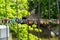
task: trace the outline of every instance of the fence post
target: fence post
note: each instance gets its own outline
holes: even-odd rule
[[[48,19],[50,20],[50,0],[48,0],[48,5],[49,3],[48,8],[48,17],[49,15]],[[49,35],[47,36],[49,36],[48,39],[49,40],[50,40],[50,25],[49,23],[48,30]]]
[[[60,40],[60,11],[59,4],[59,0],[56,0],[57,6],[58,15],[59,21],[59,33],[58,40]]]
[[[41,40],[39,39],[40,35],[39,31],[40,27],[40,19],[41,21],[40,17],[40,13],[41,15],[40,10],[40,0],[38,0],[38,40]]]

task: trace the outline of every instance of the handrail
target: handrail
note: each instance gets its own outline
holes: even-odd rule
[[[59,20],[57,19],[50,19],[52,20],[46,19],[40,19],[40,23],[43,24],[49,24],[50,22],[54,22],[55,24],[59,24]],[[19,20],[21,24],[21,21],[23,21],[23,23],[27,23],[25,24],[30,23],[32,24],[33,23],[38,24],[37,21],[38,23],[38,19],[33,19],[35,20],[31,19],[26,19],[22,20]],[[0,23],[5,23],[5,20],[4,19],[0,19]],[[8,20],[9,24],[12,20]],[[16,22],[16,21],[15,20],[15,22]],[[17,21],[17,23],[18,23],[18,22]]]

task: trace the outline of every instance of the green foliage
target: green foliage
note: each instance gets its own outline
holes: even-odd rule
[[[16,0],[6,0],[6,2],[4,0],[0,0],[0,18],[6,18],[7,14],[9,19],[10,18],[11,19],[17,17],[17,13],[16,10],[18,6],[18,18],[21,18],[22,19],[22,17],[29,16],[30,15],[30,12],[28,12],[28,1],[27,0],[18,0],[16,5]],[[5,7],[6,4],[6,7]],[[6,10],[7,7],[7,10]],[[8,13],[8,14],[5,13]],[[17,5],[19,5],[17,6]],[[6,11],[7,11],[7,12]]]
[[[35,24],[33,24],[32,27],[35,28],[38,26]]]
[[[16,11],[18,11],[18,17],[19,19],[22,19],[22,17],[25,17],[30,15],[30,12],[28,10],[29,7],[28,7],[28,0],[18,0],[16,5],[16,0],[6,0],[6,4],[4,0],[0,0],[0,18],[2,18],[3,19],[6,18],[7,15],[9,19],[13,19],[12,21],[12,23],[14,23],[14,24],[12,24],[12,26],[9,24],[9,26],[12,33],[15,33],[17,37],[18,36],[19,40],[28,40],[28,31],[30,29],[30,30],[33,30],[33,28],[35,28],[37,26],[34,24],[34,25],[32,25],[33,28],[29,28],[29,26],[27,24],[18,24],[18,26],[17,26],[17,23],[13,21],[16,20],[14,18],[16,18],[17,17],[17,12]],[[29,34],[29,40],[35,40],[35,39],[38,40],[38,37],[35,36],[31,34]],[[6,8],[8,9],[6,10]],[[19,31],[17,32],[17,30]],[[35,37],[33,38],[33,36]],[[18,7],[18,10],[17,10]],[[19,28],[17,29],[17,28]],[[17,34],[17,33],[19,33]],[[6,6],[5,5],[6,5]]]
[[[29,35],[29,40],[35,40],[35,39],[38,40],[38,37],[32,34],[30,34],[30,33],[28,34],[28,30],[31,30],[32,31],[33,30],[33,27],[29,26],[27,24],[18,24],[18,26],[17,26],[17,23],[14,23],[14,25],[12,27],[10,26],[10,29],[13,33],[17,34],[16,36],[18,36],[19,40],[28,40],[28,35]],[[38,32],[38,29],[34,31]],[[17,34],[17,30],[18,30],[18,34]],[[17,29],[18,28],[18,29]],[[32,28],[32,29],[31,28]],[[36,28],[35,29],[36,29]],[[34,37],[34,38],[33,38]]]
[[[30,26],[29,25],[29,30],[33,30],[34,29]]]
[[[40,13],[42,13],[42,18],[47,19],[49,18],[48,13],[49,13],[48,9],[49,9],[48,5],[49,7],[49,2],[48,4],[49,0],[40,0],[40,8]],[[58,17],[57,9],[57,5],[55,0],[50,0],[50,18],[53,19],[57,19]],[[35,9],[35,13],[37,16],[38,12],[38,3],[39,1],[35,0],[31,0],[27,1],[29,2],[29,11],[33,11],[31,10]],[[60,1],[59,0],[59,2],[60,2]]]
[[[30,34],[29,35],[29,40],[38,40],[38,37],[34,35]]]

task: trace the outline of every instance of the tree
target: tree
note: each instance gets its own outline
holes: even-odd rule
[[[8,13],[7,15],[9,16],[7,17],[11,19],[16,17],[17,16],[16,13],[16,0],[6,0],[6,4],[4,0],[0,0],[0,18],[3,18],[1,19],[6,18],[6,15],[5,4],[8,6],[6,6],[7,10],[7,14]],[[18,6],[18,18],[22,19],[22,17],[29,16],[30,14],[30,12],[28,10],[28,1],[26,0],[19,0],[17,1],[18,5],[17,8]]]
[[[42,18],[47,19],[48,19],[49,15],[48,17],[48,9],[49,11],[48,7],[49,5],[48,0],[40,0],[40,12],[42,13],[43,12]],[[56,0],[50,0],[50,18],[55,19],[59,18],[58,17],[57,8]],[[29,11],[33,11],[31,10],[35,9],[35,13],[37,16],[38,10],[38,1],[36,0],[28,0],[29,4]],[[59,0],[59,2],[60,2],[60,1]]]

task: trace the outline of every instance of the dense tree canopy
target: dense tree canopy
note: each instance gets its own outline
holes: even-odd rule
[[[16,16],[16,7],[17,3],[16,5],[16,0],[6,0],[6,3],[4,0],[0,0],[0,18],[6,18],[6,13],[9,13],[7,14],[10,19],[17,17]],[[28,9],[28,1],[26,0],[19,0],[17,1],[18,5],[17,8],[18,6],[18,18],[22,18],[24,16],[29,16],[31,14],[27,11]],[[7,12],[6,12],[5,8],[5,4],[6,4]]]
[[[22,18],[24,16],[29,16],[31,14],[28,12],[31,11],[34,9],[35,9],[36,16],[38,12],[38,0],[18,0],[18,14],[19,16],[17,17]],[[8,16],[9,18],[13,18],[16,17],[16,0],[5,0],[8,2],[4,3],[6,2],[4,0],[0,0],[0,18],[5,18],[6,16],[5,4],[8,4],[7,5],[7,10]],[[48,0],[40,0],[40,11],[42,14],[42,18],[46,18],[46,20],[49,16],[48,15],[48,4],[49,6]],[[56,18],[58,18],[57,7],[56,0],[50,0],[50,18],[58,19]],[[59,2],[60,2],[60,1],[59,0]],[[28,10],[29,8],[29,11]]]
[[[44,18],[48,19],[49,15],[48,17],[48,13],[49,11],[48,10],[49,6],[48,8],[49,4],[49,2],[48,4],[49,0],[40,0],[40,12],[43,13],[42,16],[42,18]],[[58,19],[56,18],[58,18],[57,7],[56,0],[50,0],[50,18]],[[38,12],[38,1],[36,0],[30,0],[28,1],[29,3],[29,11],[32,11],[34,8],[35,10],[36,15]],[[59,2],[60,2],[60,1],[59,0]]]

